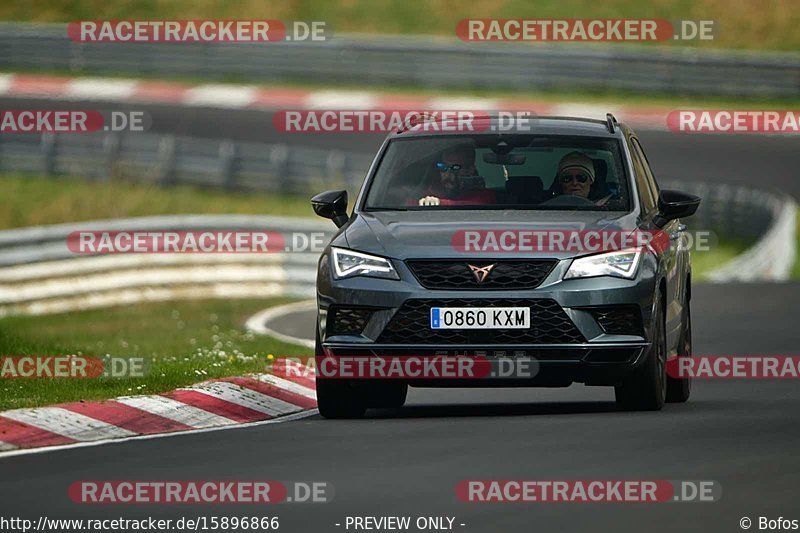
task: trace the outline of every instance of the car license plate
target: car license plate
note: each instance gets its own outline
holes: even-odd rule
[[[472,307],[468,308],[452,307],[432,307],[430,314],[431,329],[526,329],[530,327],[530,307]]]

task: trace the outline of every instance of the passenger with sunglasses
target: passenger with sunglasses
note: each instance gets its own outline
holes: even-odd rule
[[[573,195],[588,198],[591,187],[595,179],[594,165],[591,158],[578,151],[573,151],[564,156],[559,163],[556,179],[557,183],[557,189],[562,194]]]
[[[478,174],[475,165],[475,151],[474,146],[467,144],[460,144],[444,150],[439,161],[435,163],[438,180],[429,187],[424,196],[415,203],[421,206],[450,205],[484,205],[496,203],[496,197],[494,192],[485,188],[485,184]],[[464,185],[471,183],[473,187],[467,187]]]

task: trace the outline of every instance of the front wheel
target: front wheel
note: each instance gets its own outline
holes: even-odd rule
[[[682,403],[688,400],[691,392],[692,378],[689,376],[682,378],[673,378],[668,376],[667,381],[667,390],[666,401],[670,403]],[[684,320],[682,324],[681,336],[678,348],[678,357],[692,357],[691,313],[688,299],[687,298],[684,314]]]
[[[328,419],[340,419],[359,418],[363,417],[366,411],[366,403],[361,390],[360,390],[347,380],[330,378],[322,379],[317,375],[316,382],[317,405],[321,416]],[[315,356],[320,357],[324,354],[319,333],[317,330],[316,335]]]
[[[660,292],[658,292],[654,306],[653,333],[650,346],[645,361],[623,380],[621,384],[615,387],[616,404],[622,409],[634,411],[661,410],[666,400],[667,379],[666,372],[666,333],[664,312],[661,300]]]

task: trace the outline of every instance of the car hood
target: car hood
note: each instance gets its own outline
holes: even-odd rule
[[[563,259],[580,255],[587,255],[588,251],[500,251],[489,249],[477,252],[464,250],[456,236],[462,231],[491,231],[496,233],[501,230],[542,231],[546,230],[581,231],[595,230],[618,231],[625,234],[637,229],[636,215],[632,213],[593,211],[540,211],[510,210],[498,211],[482,210],[432,211],[389,211],[358,213],[348,226],[344,235],[348,248],[398,259],[486,257],[520,258],[541,257]]]

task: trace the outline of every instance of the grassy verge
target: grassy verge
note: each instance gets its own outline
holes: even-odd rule
[[[0,178],[3,196],[10,200],[0,212],[0,229],[98,219],[171,214],[233,214],[313,216],[308,197],[270,194],[236,193],[200,189],[184,186],[166,188],[118,181],[100,182],[89,182],[80,179],[35,177],[11,175]]]
[[[677,44],[688,46],[789,50],[800,49],[800,13],[794,0],[693,0],[662,0],[646,4],[636,0],[608,0],[604,2],[589,0],[487,0],[474,4],[452,0],[433,0],[423,3],[404,0],[386,0],[379,2],[364,0],[295,0],[291,2],[244,0],[233,2],[219,2],[212,0],[142,0],[138,2],[123,0],[106,0],[102,2],[82,2],[62,0],[41,0],[35,3],[21,2],[8,2],[0,6],[0,18],[10,20],[65,22],[77,20],[118,19],[240,19],[323,20],[336,32],[346,32],[454,35],[456,22],[465,18],[646,18],[714,20],[717,32],[713,41],[685,41]]]
[[[693,277],[696,281],[703,281],[709,272],[723,265],[748,249],[751,244],[743,241],[722,241],[717,243],[707,251],[692,251],[691,254]]]
[[[43,317],[11,317],[0,320],[0,355],[54,355],[69,354],[99,357],[106,356],[145,358],[146,376],[139,378],[56,379],[0,379],[0,410],[82,400],[100,400],[122,395],[143,394],[164,392],[211,378],[265,371],[268,354],[284,356],[311,355],[310,350],[247,332],[243,329],[244,320],[259,310],[290,301],[285,299],[239,301],[219,300],[152,304],[68,313]]]

